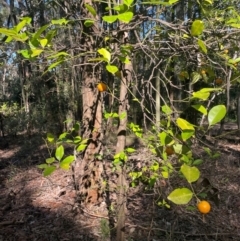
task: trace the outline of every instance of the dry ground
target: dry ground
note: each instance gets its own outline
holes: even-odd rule
[[[41,137],[37,135],[27,139],[22,136],[7,140],[10,145],[6,148],[0,150],[0,241],[58,241],[90,240],[103,241],[114,240],[114,229],[109,230],[108,222],[113,223],[112,217],[101,212],[103,207],[98,207],[99,213],[92,214],[90,210],[80,209],[75,200],[76,196],[73,185],[71,172],[58,170],[48,178],[44,178],[41,172],[35,165],[43,163],[48,154]],[[129,189],[126,229],[127,240],[136,241],[186,241],[221,241],[240,240],[240,143],[231,143],[223,139],[214,145],[208,139],[208,144],[214,153],[219,152],[220,156],[216,158],[209,157],[202,149],[202,143],[196,145],[194,151],[196,156],[205,160],[201,167],[201,179],[193,186],[197,190],[203,191],[208,194],[207,198],[212,206],[212,211],[204,219],[196,209],[196,199],[187,206],[177,206],[172,204],[170,209],[156,205],[157,201],[161,200],[166,197],[171,190],[186,184],[183,180],[173,177],[169,180],[159,182],[153,190],[147,190],[140,186],[136,188]],[[141,148],[138,154],[134,157],[137,162],[145,162],[148,157],[145,149]],[[117,197],[112,193],[110,198],[114,201]]]

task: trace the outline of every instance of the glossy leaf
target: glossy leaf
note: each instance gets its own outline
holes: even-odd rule
[[[103,21],[104,21],[111,24],[111,23],[115,22],[118,18],[118,16],[116,15],[112,15],[110,16],[104,16],[102,17]]]
[[[84,5],[91,14],[95,17],[97,13],[96,12],[96,11],[92,6],[88,4],[84,4]]]
[[[32,39],[38,39],[41,35],[49,26],[49,24],[42,26],[35,34],[34,32]]]
[[[43,164],[37,165],[38,168],[42,169],[46,169],[48,166],[49,165],[45,163]]]
[[[98,53],[104,57],[109,63],[111,59],[111,54],[107,49],[103,48],[99,49],[98,48]]]
[[[210,126],[215,124],[219,122],[225,117],[226,113],[226,107],[223,105],[219,105],[215,106],[209,111],[208,116],[208,121]]]
[[[47,45],[48,41],[47,39],[40,39],[39,41],[41,45],[43,48]]]
[[[60,19],[54,20],[51,20],[51,22],[52,24],[57,25],[66,25],[69,21],[64,18]]]
[[[53,63],[48,67],[48,71],[54,68],[64,62],[63,61],[63,60],[59,61]]]
[[[14,27],[14,29],[18,32],[24,28],[26,24],[30,24],[31,22],[31,18],[29,17],[24,17],[21,22],[18,23],[17,26]]]
[[[64,148],[61,144],[60,146],[58,146],[55,152],[55,156],[58,161],[62,161],[61,160],[64,154]]]
[[[207,110],[203,105],[199,104],[195,105],[192,105],[193,108],[200,112],[204,115],[207,115]]]
[[[195,84],[197,82],[201,79],[201,75],[197,72],[193,72],[191,78],[192,76],[192,79],[191,84]]]
[[[190,183],[194,182],[198,180],[200,176],[200,170],[199,172],[198,168],[189,166],[185,164],[184,163],[181,167],[181,171],[182,173],[189,183]]]
[[[193,92],[192,95],[195,99],[196,98],[203,100],[207,100],[209,98],[210,94],[210,92],[206,92],[196,91],[198,92]]]
[[[207,54],[207,48],[205,44],[202,40],[198,39],[198,44],[201,50],[206,54]]]
[[[193,194],[192,191],[187,188],[180,188],[176,189],[167,196],[168,200],[169,200],[176,204],[181,205],[187,204],[192,198]]]
[[[162,112],[166,114],[167,115],[171,115],[173,113],[172,109],[168,106],[167,105],[163,105],[162,108]]]
[[[27,59],[31,58],[31,52],[30,54],[29,50],[25,50],[27,49],[23,50],[17,51],[19,53],[25,58]]]
[[[184,130],[181,132],[181,136],[183,140],[184,141],[185,141],[192,137],[194,135],[195,131],[193,130]]]
[[[122,13],[118,15],[117,16],[119,20],[125,23],[128,23],[132,20],[133,16],[133,12],[124,12],[126,13]]]
[[[191,28],[191,35],[193,36],[197,36],[201,35],[204,29],[204,26],[203,21],[199,20],[195,20],[192,25]]]
[[[112,65],[107,65],[106,67],[107,71],[113,74],[114,74],[120,70],[116,67],[118,66]]]
[[[51,133],[47,133],[47,139],[49,143],[53,143],[55,139],[53,135]]]
[[[192,165],[197,166],[197,165],[201,165],[203,162],[203,160],[201,159],[197,159],[193,161]]]
[[[92,20],[86,20],[85,19],[84,24],[86,27],[91,27],[94,23],[94,21]]]
[[[87,145],[88,144],[81,144],[77,147],[77,151],[80,152],[84,151],[86,149]]]
[[[176,122],[177,122],[177,126],[182,130],[195,130],[194,127],[194,125],[193,125],[184,119],[180,118],[178,118]]]
[[[55,162],[55,158],[53,157],[49,158],[47,158],[46,161],[47,164],[53,164],[51,163]]]
[[[134,1],[135,0],[124,0],[123,3],[129,7],[131,6]]]
[[[70,166],[70,165],[75,159],[76,158],[72,155],[71,155],[67,157],[62,161],[61,160],[60,167],[65,170],[69,170]]]
[[[40,55],[43,51],[42,49],[33,49],[32,52],[31,57],[35,57]]]
[[[49,166],[46,168],[45,169],[43,173],[44,177],[48,176],[49,175],[55,171],[56,169],[56,167],[54,166]]]

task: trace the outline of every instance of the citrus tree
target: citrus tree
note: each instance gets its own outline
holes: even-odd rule
[[[131,176],[131,185],[136,186],[140,181],[152,188],[159,179],[169,178],[177,169],[173,164],[170,157],[175,156],[180,164],[180,173],[186,180],[186,187],[177,188],[167,195],[168,200],[180,205],[188,204],[193,197],[197,197],[192,187],[192,183],[197,181],[200,176],[199,166],[203,161],[195,158],[192,151],[192,143],[197,139],[199,132],[204,134],[214,125],[222,121],[227,112],[229,104],[229,90],[231,83],[237,82],[239,74],[238,68],[239,56],[237,42],[232,41],[238,34],[240,26],[238,10],[234,7],[217,1],[205,0],[201,2],[189,1],[188,9],[180,10],[184,1],[169,0],[161,2],[149,1],[135,2],[131,0],[124,0],[118,3],[108,2],[85,1],[73,7],[66,3],[61,14],[33,30],[32,23],[33,19],[29,16],[24,17],[10,29],[0,27],[0,33],[4,38],[5,44],[16,43],[20,45],[16,53],[19,58],[24,60],[26,64],[25,69],[37,61],[40,65],[38,74],[42,77],[63,74],[70,69],[77,74],[76,82],[71,86],[77,85],[76,99],[81,105],[81,110],[74,123],[70,128],[59,135],[47,134],[46,142],[50,151],[50,157],[46,159],[44,164],[39,165],[45,176],[49,175],[59,167],[66,170],[73,169],[75,186],[83,206],[100,203],[104,200],[105,191],[103,185],[106,181],[104,177],[105,157],[103,142],[110,120],[117,119],[116,138],[116,148],[112,160],[113,167],[118,176],[117,192],[118,196],[117,240],[124,240],[124,230],[126,200],[128,188],[127,175]],[[126,147],[126,138],[128,130],[134,133],[138,139],[142,139],[154,157],[150,165],[143,167],[137,171],[128,168],[128,155],[136,151],[133,147]],[[136,116],[135,108],[141,113],[140,123],[131,123],[131,114]],[[73,146],[73,153],[69,155],[64,153],[66,145]],[[70,33],[69,42],[62,42],[62,34]],[[219,103],[220,97],[226,92],[226,103]],[[29,75],[23,70],[23,79],[29,82]],[[165,200],[161,200],[161,204],[168,205]],[[57,101],[61,97],[58,90]],[[151,132],[143,132],[143,127]],[[60,44],[54,44],[57,38]],[[63,109],[59,103],[59,110]],[[169,14],[175,11],[175,15]]]

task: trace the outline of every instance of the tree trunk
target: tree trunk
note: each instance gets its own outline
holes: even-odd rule
[[[132,76],[131,77],[132,69],[132,65],[131,63],[129,64],[125,64],[125,67],[122,72],[122,80],[120,90],[119,108],[118,113],[121,118],[119,118],[119,122],[117,142],[116,152],[117,154],[123,152],[125,148],[126,140],[126,134],[128,115],[127,116],[128,110],[128,87],[130,83]],[[126,173],[125,167],[124,160],[118,170],[118,203],[117,226],[117,241],[124,241],[125,239],[125,223],[126,201],[127,199],[126,194],[127,192]]]

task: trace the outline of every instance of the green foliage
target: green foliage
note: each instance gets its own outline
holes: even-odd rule
[[[192,24],[191,29],[191,35],[193,36],[197,36],[201,35],[204,29],[204,25],[203,21],[199,20],[195,20]]]
[[[217,105],[219,106],[215,106],[209,111],[208,116],[208,121],[210,126],[211,126],[219,122],[225,117],[226,113],[226,107],[223,105]]]
[[[76,135],[80,127],[79,123],[75,123],[72,129],[67,132],[60,134],[58,138],[55,138],[53,134],[49,133],[47,133],[46,144],[48,148],[50,156],[53,152],[55,149],[54,156],[50,157],[45,160],[45,162],[47,163],[38,165],[38,168],[43,169],[43,176],[47,176],[54,172],[59,167],[64,170],[69,170],[71,166],[71,165],[75,160],[75,156],[73,155],[69,155],[65,156],[65,145],[73,147],[73,153],[78,152],[76,153],[80,153],[82,152],[86,149],[88,141],[87,139],[82,139],[80,136]]]
[[[188,204],[190,200],[191,200],[193,195],[192,191],[187,188],[180,188],[176,189],[169,194],[167,198],[171,201],[175,203],[176,204],[181,205]]]

